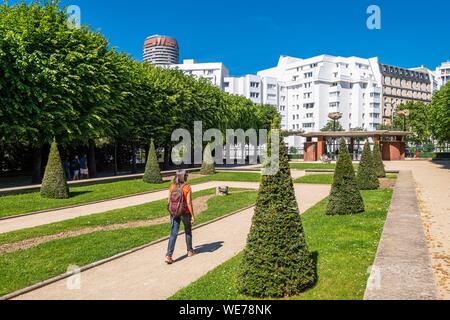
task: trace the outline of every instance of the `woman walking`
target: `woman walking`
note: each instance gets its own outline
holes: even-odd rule
[[[171,230],[167,253],[164,261],[168,264],[173,264],[174,262],[172,258],[181,222],[184,224],[187,249],[188,258],[194,256],[195,252],[192,245],[192,225],[195,221],[195,216],[192,203],[192,191],[191,186],[187,183],[188,175],[187,171],[181,170],[177,172],[169,191],[168,210],[171,216]]]

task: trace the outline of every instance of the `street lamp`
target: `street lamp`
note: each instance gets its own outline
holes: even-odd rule
[[[329,113],[328,117],[332,120],[333,120],[333,131],[336,132],[336,122],[342,118],[343,116],[343,114],[339,112],[331,112],[333,113]],[[335,137],[331,139],[333,139],[334,149],[337,149],[336,139]]]
[[[329,113],[328,117],[332,120],[333,120],[333,131],[336,132],[336,121],[340,120],[342,118],[343,114],[338,112],[332,112],[334,113]]]
[[[406,118],[410,115],[409,110],[401,110],[397,112],[397,115],[403,118],[403,131],[407,132],[406,127]]]

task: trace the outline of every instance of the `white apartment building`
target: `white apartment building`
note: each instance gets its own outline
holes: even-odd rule
[[[226,77],[224,80],[224,91],[228,93],[245,97],[249,99],[256,104],[268,104],[277,107],[278,105],[278,82],[276,78],[268,77],[261,77],[257,75],[247,75],[240,77]]]
[[[447,83],[450,82],[450,61],[446,61],[448,62],[444,62],[438,67],[437,67],[435,75],[438,83],[438,88],[442,87],[443,86]]]
[[[382,89],[379,63],[377,58],[365,59],[354,57],[345,58],[326,55],[322,55],[312,58],[302,59],[285,56],[280,57],[277,67],[257,72],[261,78],[273,78],[278,80],[278,109],[282,118],[282,129],[296,131],[302,130],[306,132],[320,131],[329,121],[328,115],[333,112],[340,112],[343,116],[339,123],[347,130],[358,128],[376,130],[382,121],[381,100]],[[304,141],[299,137],[291,137],[286,140],[290,146],[301,147]]]
[[[198,63],[192,59],[185,59],[182,64],[176,64],[168,66],[171,68],[176,68],[182,71],[187,74],[195,76],[197,78],[204,78],[210,81],[214,85],[224,90],[224,78],[228,76],[228,70],[223,63]]]

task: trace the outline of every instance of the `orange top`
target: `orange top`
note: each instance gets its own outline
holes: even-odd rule
[[[186,213],[189,214],[191,214],[190,213],[188,205],[188,196],[189,194],[192,190],[190,185],[186,184],[185,184],[183,188],[183,192],[184,200],[186,204]],[[174,186],[172,183],[169,188],[169,192],[171,193],[173,191],[174,187]]]

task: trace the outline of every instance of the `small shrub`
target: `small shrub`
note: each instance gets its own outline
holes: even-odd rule
[[[374,163],[376,170],[378,178],[384,178],[386,177],[386,173],[384,164],[382,160],[382,156],[380,146],[377,142],[374,146],[373,153],[373,157]]]
[[[251,229],[247,240],[247,244],[239,270],[238,279],[238,285],[240,293],[253,297],[282,297],[296,295],[311,287],[316,281],[315,265],[307,245],[296,199],[289,167],[287,154],[281,137],[280,142],[280,168],[278,174],[271,176],[263,176],[258,196]]]
[[[52,199],[65,199],[69,198],[69,190],[65,176],[63,166],[58,148],[56,141],[54,141],[51,146],[49,155],[41,188],[40,193],[42,197]]]
[[[357,186],[355,174],[353,165],[344,139],[341,139],[338,160],[336,166],[333,182],[326,213],[328,215],[341,215],[362,213],[365,209],[363,200],[360,192]]]
[[[358,168],[357,181],[358,188],[361,190],[377,190],[380,186],[374,161],[372,152],[370,148],[369,142],[366,142],[364,148],[360,164]]]
[[[155,147],[153,140],[152,140],[150,144],[149,152],[144,174],[143,179],[144,182],[154,184],[158,184],[163,182],[162,178],[159,164],[157,160],[156,152]]]
[[[200,174],[203,175],[210,175],[215,174],[215,167],[214,160],[212,156],[211,144],[209,144],[205,147],[203,161],[201,171],[200,169]]]

